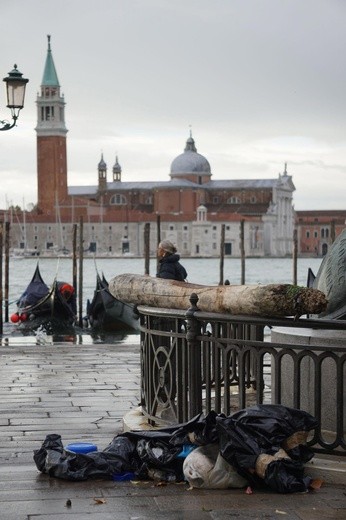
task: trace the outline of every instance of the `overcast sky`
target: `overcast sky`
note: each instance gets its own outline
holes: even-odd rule
[[[61,88],[65,96],[69,185],[97,184],[97,166],[102,151],[108,167],[109,181],[116,153],[122,165],[122,181],[168,180],[171,162],[182,152],[191,127],[198,151],[210,161],[213,179],[274,178],[283,170],[286,161],[295,186],[294,201],[296,209],[345,209],[346,179],[346,0],[97,0],[1,0],[0,73],[5,78],[15,62],[29,80],[24,108],[20,115],[17,128],[0,133],[0,208],[6,207],[6,201],[22,206],[37,202],[36,169],[36,97],[41,84],[47,51],[47,34],[51,34],[51,48]],[[5,106],[5,83],[0,90],[0,119],[8,118],[9,111]]]

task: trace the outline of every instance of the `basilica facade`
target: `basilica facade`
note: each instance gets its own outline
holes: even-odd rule
[[[245,256],[265,257],[286,256],[292,255],[294,218],[292,198],[295,187],[285,165],[282,172],[276,178],[258,179],[236,179],[231,172],[228,179],[216,180],[210,164],[206,157],[198,152],[195,140],[191,133],[182,147],[182,152],[172,159],[167,180],[136,182],[128,182],[117,157],[109,172],[105,159],[102,155],[95,171],[95,184],[86,186],[67,186],[67,130],[65,122],[65,101],[61,91],[48,36],[48,47],[41,88],[37,98],[37,172],[38,194],[37,206],[29,213],[11,224],[11,239],[13,248],[29,248],[43,255],[71,249],[74,224],[83,225],[84,250],[97,255],[125,255],[142,256],[144,252],[144,224],[150,224],[150,252],[155,255],[158,237],[171,240],[176,244],[182,256],[220,256],[221,235],[224,237],[224,252],[226,256],[240,256],[240,229],[243,228]]]

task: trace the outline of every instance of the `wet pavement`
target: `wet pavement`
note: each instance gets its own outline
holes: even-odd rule
[[[173,520],[279,519],[288,520],[346,519],[346,486],[342,484],[328,484],[313,492],[289,495],[256,490],[250,496],[243,490],[189,490],[187,484],[158,485],[154,482],[115,482],[103,480],[76,482],[55,479],[39,473],[33,460],[33,451],[40,448],[46,435],[52,433],[60,434],[64,445],[73,442],[93,442],[102,450],[107,446],[114,436],[123,431],[123,418],[129,411],[137,408],[140,395],[139,336],[132,336],[133,342],[120,341],[116,343],[76,345],[67,343],[39,344],[21,344],[20,340],[0,346],[1,359],[0,370],[0,520],[83,520],[88,518],[99,520],[154,520],[158,519]]]

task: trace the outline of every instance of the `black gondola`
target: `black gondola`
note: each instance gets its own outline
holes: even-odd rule
[[[69,283],[56,281],[55,279],[50,289],[46,284],[41,275],[38,263],[32,279],[20,297],[17,302],[17,312],[11,316],[11,322],[20,324],[21,328],[34,329],[42,325],[46,327],[46,329],[59,328],[64,325],[73,325],[76,319],[76,298],[74,289]]]
[[[312,288],[316,277],[314,273],[310,267],[308,269],[307,282],[307,286],[308,288]]]
[[[112,295],[109,290],[107,281],[103,274],[102,278],[97,272],[96,283],[96,287],[94,293],[93,299],[87,301],[87,313],[86,320],[87,324],[94,329],[101,330],[106,332],[127,331],[139,331],[139,317],[133,304],[126,303],[119,300]]]

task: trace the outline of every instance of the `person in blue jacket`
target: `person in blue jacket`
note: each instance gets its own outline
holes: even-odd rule
[[[172,242],[168,240],[164,240],[159,243],[157,252],[158,260],[159,258],[157,277],[165,279],[171,279],[179,281],[185,281],[187,277],[187,273],[183,265],[179,263],[180,256],[177,252],[176,248]]]

